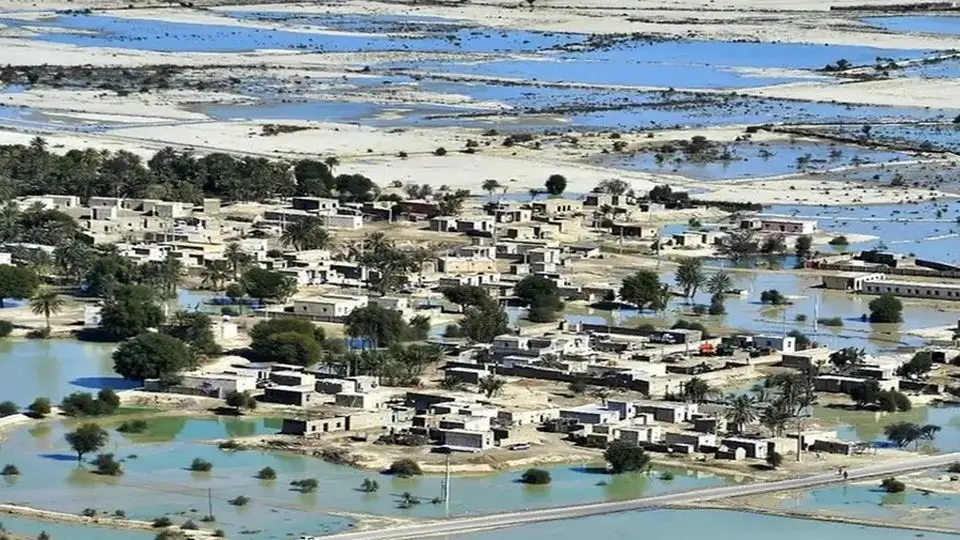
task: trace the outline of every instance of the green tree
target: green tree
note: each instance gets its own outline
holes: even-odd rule
[[[123,470],[121,464],[114,458],[114,454],[100,454],[92,463],[96,468],[96,473],[101,475],[110,476],[119,476],[123,474]]]
[[[173,320],[162,328],[162,332],[184,342],[189,346],[194,355],[213,356],[220,354],[222,348],[216,341],[212,328],[213,321],[207,314],[196,312],[180,311],[174,316]]]
[[[806,258],[811,254],[812,250],[812,237],[808,235],[798,236],[795,242],[795,250],[798,257],[802,258]]]
[[[406,333],[407,326],[400,312],[396,310],[385,308],[376,304],[371,304],[361,308],[354,309],[344,320],[346,334],[353,338],[361,338],[367,341],[373,348],[386,347],[394,343],[398,343],[402,341]]]
[[[933,369],[932,351],[918,351],[910,360],[899,367],[896,373],[902,377],[915,377],[924,375]]]
[[[783,461],[783,455],[775,451],[767,453],[766,461],[769,466],[774,469],[779,468]]]
[[[202,285],[215,290],[221,290],[222,286],[230,279],[231,275],[230,263],[225,260],[214,260],[205,266],[201,272]]]
[[[125,378],[142,381],[146,379],[169,377],[184,369],[194,366],[194,357],[185,343],[171,336],[164,334],[147,332],[139,335],[121,344],[113,354],[114,366],[114,371]]]
[[[88,453],[97,451],[104,447],[109,439],[109,434],[97,424],[93,423],[88,423],[80,426],[73,431],[66,433],[64,437],[66,441],[77,454],[78,462],[82,461],[83,455]]]
[[[721,270],[711,275],[706,282],[706,289],[712,296],[724,295],[733,288],[733,281],[730,274]]]
[[[843,372],[848,372],[853,370],[862,365],[865,360],[866,356],[865,350],[861,348],[851,347],[847,347],[833,352],[829,355],[829,362]]]
[[[485,394],[488,399],[494,397],[500,393],[505,385],[505,381],[491,374],[479,380],[478,389],[481,393]]]
[[[269,300],[283,302],[297,292],[296,282],[291,278],[285,276],[281,273],[255,267],[248,270],[241,276],[241,283],[248,295],[263,302]]]
[[[563,303],[560,298],[559,289],[554,281],[541,276],[529,275],[524,278],[515,286],[514,295],[527,302],[530,307],[528,318],[534,322],[550,322],[556,318],[556,312],[563,308]]]
[[[881,391],[878,381],[869,378],[862,383],[851,387],[848,392],[849,395],[854,402],[857,408],[862,408],[866,406],[877,402],[879,398]]]
[[[233,242],[226,245],[224,253],[224,258],[229,264],[232,274],[233,279],[237,280],[241,274],[252,261],[252,257],[242,249],[239,243]]]
[[[149,329],[159,327],[163,322],[163,312],[156,302],[156,297],[150,289],[141,285],[118,285],[104,304],[101,314],[101,325],[105,332],[115,339],[125,339],[145,332]]]
[[[776,289],[766,290],[761,292],[761,302],[765,304],[780,305],[788,303],[786,297]]]
[[[360,490],[365,493],[374,493],[378,491],[380,486],[378,482],[369,478],[365,478],[361,485]]]
[[[487,192],[489,196],[493,197],[493,193],[504,188],[497,180],[493,179],[486,179],[482,184],[481,189]]]
[[[711,392],[711,388],[707,382],[697,377],[693,377],[683,385],[683,395],[686,400],[695,403],[704,403]]]
[[[0,308],[5,308],[4,299],[13,298],[30,298],[38,285],[38,279],[35,273],[32,269],[25,267],[20,267],[9,265],[0,265]]]
[[[669,291],[666,285],[661,283],[658,276],[655,272],[647,270],[641,270],[632,275],[624,278],[618,295],[625,301],[635,305],[642,309],[649,307],[657,311],[664,309],[669,298]]]
[[[685,258],[680,261],[676,274],[676,278],[677,285],[683,289],[684,296],[689,299],[695,296],[699,288],[706,283],[706,277],[703,272],[702,264],[702,260],[695,258]]]
[[[906,486],[903,482],[891,477],[882,480],[880,486],[883,491],[890,493],[898,493],[902,492],[906,490]]]
[[[39,315],[43,315],[45,319],[47,335],[51,331],[50,317],[60,312],[64,305],[63,299],[52,289],[48,287],[39,287],[31,298],[31,308],[33,313]]]
[[[641,470],[647,467],[650,461],[650,457],[643,449],[618,440],[615,440],[609,444],[604,453],[604,457],[614,474],[619,474],[625,472]]]
[[[302,220],[291,223],[285,228],[280,238],[281,242],[284,246],[291,246],[297,251],[319,249],[327,249],[331,244],[331,238],[329,233],[323,227],[323,223],[319,217],[313,216],[309,216]]]
[[[482,300],[475,305],[468,307],[464,310],[464,317],[460,323],[460,330],[472,343],[491,343],[495,337],[509,332],[509,321],[508,316],[498,302],[486,295]]]
[[[5,401],[0,404],[0,417],[5,417],[13,415],[19,413],[20,409],[16,404],[10,401]]]
[[[261,480],[274,480],[277,478],[277,474],[275,470],[269,466],[261,469],[254,477]]]
[[[741,394],[728,397],[727,403],[728,405],[728,410],[726,414],[727,418],[735,427],[735,432],[742,435],[747,425],[757,420],[756,401],[754,397],[746,394]]]
[[[37,397],[27,408],[29,413],[37,417],[42,418],[49,414],[52,409],[51,403],[49,399],[44,397]]]
[[[225,401],[226,405],[234,408],[238,414],[242,409],[255,409],[257,406],[257,402],[255,398],[245,392],[231,391],[225,397]]]
[[[414,460],[409,458],[401,458],[392,462],[389,468],[385,472],[389,474],[397,476],[401,478],[406,478],[414,476],[423,475],[422,470],[418,463]]]
[[[542,469],[532,468],[527,470],[521,475],[520,482],[529,485],[545,485],[551,483],[551,475],[549,471]]]
[[[898,422],[884,426],[884,433],[889,441],[895,443],[898,447],[903,448],[916,441],[922,437],[922,429],[919,425],[909,422]]]
[[[547,193],[554,196],[559,196],[566,190],[567,184],[567,180],[563,175],[557,174],[552,174],[545,183],[545,188]]]
[[[897,323],[902,322],[902,313],[903,307],[901,301],[893,295],[887,294],[879,297],[871,301],[868,305],[870,312],[869,321],[872,323]]]

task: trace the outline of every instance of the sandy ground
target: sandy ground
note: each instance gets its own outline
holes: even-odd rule
[[[38,520],[87,525],[117,529],[148,530],[156,530],[150,522],[115,518],[106,516],[96,517],[87,517],[61,512],[47,510],[12,504],[0,504],[0,514],[8,515]],[[185,534],[187,538],[202,539],[215,538],[214,534],[210,531],[199,530],[181,530]],[[178,526],[168,528],[174,530],[180,530]]]
[[[953,108],[957,106],[956,97],[960,91],[960,81],[948,79],[899,78],[895,79],[857,82],[842,84],[831,84],[820,82],[799,82],[767,87],[742,90],[745,95],[806,100],[810,101],[897,106],[943,108]]]

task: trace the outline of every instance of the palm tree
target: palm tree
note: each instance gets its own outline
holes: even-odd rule
[[[7,242],[14,241],[19,237],[22,230],[20,219],[20,208],[15,202],[9,201],[0,211],[0,241]]]
[[[492,374],[480,379],[478,387],[479,391],[485,394],[487,398],[491,398],[499,394],[505,385],[505,381]]]
[[[283,245],[288,246],[293,246],[295,250],[325,249],[329,246],[331,241],[329,233],[323,228],[321,219],[311,216],[303,220],[291,223],[284,230],[280,238]]]
[[[339,159],[335,156],[330,156],[324,159],[325,164],[329,169],[332,174],[336,167],[338,167],[340,163]]]
[[[488,193],[492,197],[495,192],[503,188],[503,186],[495,179],[486,179],[482,184],[482,189]]]
[[[697,377],[693,377],[683,386],[683,395],[686,400],[695,403],[703,403],[707,398],[710,392],[710,385],[705,381]]]
[[[377,251],[392,247],[393,243],[387,238],[386,234],[380,231],[376,231],[365,235],[363,241],[363,246],[366,250],[373,251]]]
[[[722,270],[710,276],[711,277],[707,280],[706,289],[711,295],[723,295],[732,288],[733,284],[731,276]]]
[[[728,420],[734,424],[736,433],[742,434],[747,424],[754,422],[757,418],[757,414],[755,408],[756,403],[753,397],[745,394],[728,397],[728,410],[726,415]]]
[[[918,450],[920,439],[932,442],[936,438],[937,433],[941,431],[941,426],[931,424],[927,424],[920,427],[919,432],[919,439],[915,443]]]
[[[246,265],[249,264],[250,258],[249,254],[243,251],[238,242],[232,242],[226,245],[224,253],[224,257],[231,265],[232,276],[235,281],[238,278],[239,274]]]
[[[760,422],[772,432],[774,436],[779,437],[784,429],[788,420],[792,417],[783,398],[767,405],[760,416]]]
[[[695,296],[699,288],[705,283],[706,279],[703,273],[701,260],[697,258],[684,258],[681,262],[677,270],[675,279],[677,284],[683,289],[685,297],[689,299]]]
[[[49,335],[51,328],[50,321],[50,317],[60,312],[63,307],[64,302],[54,290],[48,287],[42,287],[36,291],[34,295],[30,300],[32,310],[34,314],[43,315],[46,321],[46,331]]]
[[[228,261],[224,260],[215,260],[201,270],[202,285],[208,286],[214,290],[220,290],[222,286],[230,277],[230,266]]]

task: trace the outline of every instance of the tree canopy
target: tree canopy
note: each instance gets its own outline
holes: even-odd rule
[[[0,308],[4,308],[4,298],[28,298],[32,296],[38,285],[39,281],[34,271],[28,267],[21,267],[9,265],[0,265]]]
[[[408,327],[399,311],[382,307],[376,304],[371,304],[365,307],[354,309],[344,320],[346,334],[351,337],[364,339],[372,348],[385,347],[405,340]]]
[[[198,312],[179,311],[174,317],[172,321],[162,327],[162,332],[184,342],[189,346],[194,355],[214,356],[221,352],[221,347],[216,341],[212,328],[213,321],[208,315]]]
[[[113,354],[114,370],[124,378],[142,381],[146,379],[169,377],[184,369],[194,366],[194,357],[187,345],[183,342],[171,336],[160,333],[146,332],[122,343]]]
[[[623,279],[619,294],[624,301],[637,305],[641,309],[649,307],[657,311],[664,309],[669,299],[669,291],[667,286],[659,281],[659,276],[655,272],[647,270],[641,270]]]
[[[82,460],[83,455],[97,451],[104,447],[109,439],[109,434],[97,424],[93,423],[88,423],[80,426],[73,431],[69,432],[64,435],[66,441],[77,454],[78,462]]]
[[[903,308],[902,303],[899,299],[892,295],[886,294],[871,301],[868,305],[870,310],[869,321],[872,323],[897,323],[902,322],[902,312]]]
[[[643,449],[618,440],[615,440],[609,444],[604,453],[604,458],[608,463],[612,472],[616,474],[644,469],[650,461],[650,457]]]
[[[108,335],[115,339],[125,339],[142,333],[151,328],[159,327],[164,319],[162,310],[156,302],[156,297],[151,289],[142,285],[118,285],[104,303],[101,314],[101,326]]]
[[[548,194],[556,196],[561,195],[566,190],[567,184],[567,180],[563,175],[557,174],[551,174],[545,183],[545,188]]]
[[[260,300],[284,301],[297,292],[297,284],[293,279],[275,271],[255,267],[247,270],[241,277],[240,282],[249,296]]]

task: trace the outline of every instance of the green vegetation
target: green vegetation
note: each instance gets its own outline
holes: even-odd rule
[[[955,462],[951,464],[950,464],[948,468],[947,467],[947,472],[954,474],[956,474],[960,473],[960,462]]]
[[[828,243],[834,246],[847,246],[849,243],[848,239],[845,236],[841,235],[831,239]]]
[[[520,478],[520,482],[532,485],[545,485],[551,483],[551,476],[549,471],[542,469],[532,468],[525,471]]]
[[[96,473],[101,475],[110,476],[119,476],[123,474],[122,467],[119,462],[115,461],[114,454],[100,454],[92,463],[96,468]]]
[[[213,320],[205,313],[180,311],[175,315],[173,319],[161,328],[162,332],[175,338],[187,344],[194,356],[214,356],[221,353],[221,347],[217,344],[212,328]]]
[[[783,455],[775,451],[767,453],[766,461],[769,466],[773,469],[779,468],[783,461]]]
[[[412,459],[408,458],[402,458],[392,462],[389,468],[385,472],[385,474],[395,475],[401,478],[408,478],[413,476],[422,475],[422,471],[418,463]]]
[[[868,305],[870,310],[869,321],[872,323],[897,323],[902,322],[902,312],[903,308],[902,303],[899,299],[892,295],[887,294],[879,297],[871,301]]]
[[[612,472],[616,474],[644,469],[650,461],[650,456],[644,452],[642,448],[630,445],[621,441],[614,441],[608,445],[604,453],[604,458],[608,463]]]
[[[481,378],[478,385],[478,391],[484,394],[488,399],[499,395],[506,384],[505,380],[492,374]]]
[[[699,288],[703,286],[708,282],[703,270],[702,260],[698,258],[684,258],[680,260],[676,273],[676,282],[683,290],[683,296],[691,300],[696,294]]]
[[[378,491],[380,487],[379,483],[375,480],[369,478],[365,478],[361,485],[360,491],[367,493],[374,493]]]
[[[101,428],[98,424],[92,423],[88,423],[80,426],[73,431],[66,433],[64,437],[66,441],[77,454],[78,462],[80,462],[84,454],[97,451],[105,446],[109,439],[109,434]]]
[[[307,479],[303,479],[292,481],[290,484],[295,490],[304,493],[310,493],[316,491],[319,485],[317,480],[313,478],[309,478]]]
[[[660,479],[664,481],[671,481],[675,479],[675,474],[671,471],[665,471],[660,474]]]
[[[20,475],[20,471],[16,466],[11,464],[6,464],[0,471],[0,476],[16,476]]]
[[[761,302],[765,304],[779,305],[783,305],[789,303],[786,297],[776,289],[766,290],[761,292]]]
[[[254,477],[261,480],[274,480],[277,478],[277,474],[275,470],[269,466],[261,469]]]
[[[898,368],[897,375],[902,377],[913,378],[923,376],[933,369],[932,351],[918,351],[909,361]]]
[[[240,507],[245,506],[250,502],[250,499],[245,496],[241,495],[227,501],[231,505]]]
[[[181,530],[199,530],[199,526],[191,520],[188,519],[188,520],[183,523],[180,527]]]
[[[152,289],[144,285],[125,285],[119,284],[112,288],[103,306],[101,316],[101,327],[108,336],[115,340],[123,340],[143,333],[150,329],[159,327],[163,322],[163,313],[157,302],[158,298]]]
[[[239,413],[241,409],[247,409],[252,410],[257,408],[257,400],[252,396],[244,392],[232,391],[226,395],[225,400],[226,405],[235,409],[235,411]]]
[[[818,318],[817,321],[821,325],[829,327],[840,327],[844,326],[843,319],[840,317],[830,317],[828,318]]]
[[[326,340],[325,333],[322,328],[304,320],[285,318],[279,318],[258,322],[250,331],[252,342],[251,347],[259,359],[263,361],[308,366],[318,363],[322,355],[322,347]]]
[[[795,242],[795,250],[798,257],[803,258],[807,258],[811,254],[812,250],[812,236],[804,235],[797,238]]]
[[[109,415],[115,413],[121,403],[118,395],[111,389],[101,389],[95,399],[91,394],[84,392],[75,392],[64,398],[60,405],[60,409],[65,415],[77,417]]]
[[[45,319],[45,333],[48,337],[51,330],[50,317],[60,312],[64,305],[64,300],[50,287],[43,286],[38,288],[30,300],[31,308],[32,312],[37,315],[43,315]]]
[[[113,354],[114,370],[125,378],[142,381],[147,379],[158,378],[162,379],[173,377],[180,371],[195,366],[195,357],[185,343],[171,336],[160,333],[146,332],[122,343]]]
[[[551,322],[557,318],[557,314],[563,307],[558,288],[555,282],[542,276],[528,275],[521,280],[515,287],[515,296],[526,302],[529,307],[528,319],[534,322]]]
[[[144,420],[140,419],[140,420],[123,421],[116,429],[118,432],[125,433],[142,433],[148,429],[148,423]]]
[[[904,448],[913,442],[918,448],[920,440],[933,441],[937,433],[941,430],[940,426],[930,424],[920,425],[909,422],[898,422],[887,426],[883,429],[888,441],[895,443],[898,447]]]
[[[636,305],[640,309],[650,308],[655,311],[661,311],[665,309],[670,297],[668,286],[660,282],[658,273],[647,270],[642,270],[624,278],[618,295],[626,302]]]
[[[891,477],[882,480],[880,484],[881,489],[889,493],[898,493],[906,491],[906,486],[903,482]]]
[[[0,404],[0,417],[5,417],[20,413],[19,412],[19,407],[14,403],[10,401],[5,401]]]
[[[14,325],[10,321],[4,320],[0,320],[0,338],[4,338],[10,335],[14,329]]]
[[[0,265],[0,308],[4,308],[4,298],[30,298],[37,288],[39,280],[36,274],[31,268],[24,266]]]
[[[263,302],[268,301],[283,302],[297,292],[297,286],[295,280],[277,272],[256,267],[252,267],[245,271],[240,278],[240,283],[247,295]]]
[[[173,523],[169,518],[165,516],[161,516],[153,520],[152,525],[155,528],[162,528],[171,526]]]
[[[213,464],[207,461],[200,458],[194,458],[189,467],[189,470],[195,472],[208,472],[212,471]]]
[[[566,190],[567,184],[567,180],[563,175],[557,174],[551,174],[545,182],[545,189],[547,193],[553,196],[559,196]]]
[[[284,230],[280,238],[281,242],[284,246],[291,246],[297,251],[305,250],[326,249],[331,245],[331,236],[328,231],[324,229],[322,220],[316,216],[308,216],[304,219],[288,224]]]
[[[52,406],[50,400],[44,397],[38,397],[28,406],[27,410],[35,417],[42,418],[49,414],[52,410]]]

